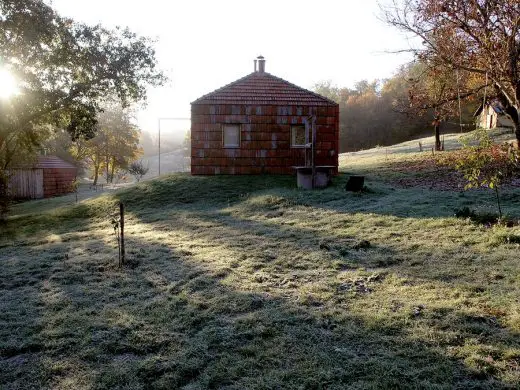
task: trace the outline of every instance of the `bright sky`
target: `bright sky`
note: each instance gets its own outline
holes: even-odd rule
[[[398,66],[411,59],[408,55],[389,54],[384,52],[408,47],[405,38],[376,18],[379,13],[377,0],[352,1],[342,0],[185,0],[181,1],[169,0],[52,0],[53,6],[63,15],[92,24],[100,23],[108,27],[127,26],[136,33],[158,39],[156,46],[159,65],[170,79],[170,83],[162,88],[150,90],[147,108],[138,113],[138,123],[142,129],[155,133],[157,129],[157,120],[161,117],[190,117],[190,102],[205,94],[248,74],[253,71],[253,59],[262,54],[266,59],[266,71],[308,89],[319,81],[330,80],[339,86],[352,86],[354,82],[363,79],[385,78],[391,76]],[[189,128],[189,124],[161,121],[161,129],[173,131]]]

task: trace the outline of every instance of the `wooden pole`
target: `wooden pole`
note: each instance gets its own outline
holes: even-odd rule
[[[158,121],[158,176],[162,175],[161,174],[161,155],[160,157],[161,151],[161,131],[160,133],[161,118],[159,118]]]
[[[124,266],[125,262],[125,251],[124,230],[124,206],[123,202],[119,202],[120,210],[120,230],[121,250],[121,262]]]
[[[311,158],[312,164],[312,189],[314,189],[316,185],[315,181],[316,179],[316,168],[315,157],[316,137],[316,117],[312,116],[311,120],[312,138],[312,154]]]

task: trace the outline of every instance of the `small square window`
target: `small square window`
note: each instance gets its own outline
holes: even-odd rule
[[[308,138],[305,126],[301,125],[299,126],[291,126],[291,147],[305,147],[305,146],[308,142]]]
[[[240,125],[224,125],[223,128],[223,147],[226,148],[239,148],[240,146]]]

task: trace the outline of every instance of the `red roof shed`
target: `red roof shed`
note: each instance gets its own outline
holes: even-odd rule
[[[260,56],[255,62],[254,72],[192,102],[191,111],[191,173],[195,175],[234,174],[258,174],[262,173],[283,174],[295,174],[294,166],[301,166],[306,164],[308,157],[307,149],[312,137],[312,126],[316,131],[315,154],[315,165],[333,166],[333,173],[337,173],[339,136],[339,108],[338,103],[265,72],[265,60]]]
[[[73,191],[72,186],[77,174],[77,168],[73,165],[55,156],[38,156],[37,160],[31,167],[22,167],[14,168],[9,171],[9,189],[12,197],[19,199],[34,199],[62,195]]]

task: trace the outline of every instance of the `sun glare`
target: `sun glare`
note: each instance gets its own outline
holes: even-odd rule
[[[0,69],[0,99],[8,99],[13,96],[19,93],[16,80],[10,72],[4,69]]]

